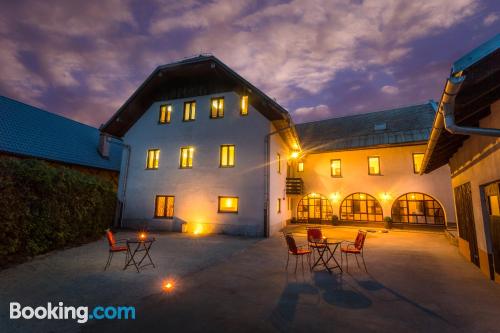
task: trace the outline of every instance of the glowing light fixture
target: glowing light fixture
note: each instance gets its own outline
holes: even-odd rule
[[[339,192],[335,192],[335,193],[330,194],[330,200],[333,202],[338,202],[340,198],[340,194]]]
[[[290,156],[292,159],[295,159],[299,157],[299,152],[297,151],[293,151]]]
[[[139,235],[139,239],[142,240],[146,239],[146,233],[145,232],[141,232]]]
[[[173,291],[174,287],[174,282],[170,280],[169,280],[162,282],[162,289],[167,292],[169,292]]]
[[[199,224],[197,224],[193,232],[195,235],[199,235],[203,233],[203,225]]]
[[[382,197],[380,198],[384,201],[388,201],[391,197],[389,193],[385,192],[383,192],[380,197]]]

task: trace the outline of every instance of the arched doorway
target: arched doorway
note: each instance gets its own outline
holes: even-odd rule
[[[333,213],[331,205],[328,199],[320,194],[314,193],[310,193],[302,198],[299,202],[297,208],[297,218],[298,222],[303,223],[320,223],[331,222]]]
[[[403,195],[396,199],[392,207],[392,218],[394,223],[424,224],[437,225],[445,225],[445,217],[443,208],[435,199],[428,195],[416,192],[411,192]]]
[[[345,198],[341,203],[340,212],[340,218],[342,221],[359,222],[383,222],[383,214],[382,209],[378,201],[372,196],[366,193],[353,193]]]

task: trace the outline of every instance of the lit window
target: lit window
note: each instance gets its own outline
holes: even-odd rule
[[[235,165],[235,145],[221,145],[220,150],[220,167],[234,167]]]
[[[297,171],[299,172],[303,172],[304,170],[304,162],[299,162],[297,166]]]
[[[182,147],[180,153],[180,168],[192,168],[193,162],[194,147]]]
[[[146,168],[149,169],[158,169],[159,163],[159,158],[160,150],[158,149],[149,149],[147,153],[147,159]]]
[[[368,174],[371,175],[379,175],[381,174],[380,169],[380,158],[378,157],[368,157]]]
[[[239,198],[237,197],[233,197],[221,196],[219,197],[218,208],[218,212],[223,213],[238,213],[238,208]]]
[[[155,217],[158,218],[173,218],[174,214],[174,196],[157,195],[156,197],[155,204]]]
[[[172,106],[173,105],[167,104],[165,105],[161,105],[160,108],[159,123],[161,124],[170,123],[171,118]]]
[[[183,121],[193,121],[195,120],[196,112],[196,102],[194,101],[184,102],[184,110]]]
[[[280,214],[281,212],[281,198],[278,198],[277,201],[277,213]]]
[[[248,96],[242,96],[241,99],[241,104],[240,113],[243,117],[244,116],[248,115]]]
[[[224,115],[224,99],[223,97],[219,97],[217,98],[212,98],[211,101],[211,109],[210,118],[222,118]]]
[[[277,159],[277,173],[280,174],[281,172],[281,157],[279,153],[277,153],[277,154],[276,157],[277,155],[276,161]]]
[[[331,161],[331,176],[334,177],[341,177],[341,160],[339,159],[334,159],[332,160]]]
[[[414,173],[420,173],[422,161],[423,161],[424,154],[422,153],[414,153],[413,156],[413,163]]]

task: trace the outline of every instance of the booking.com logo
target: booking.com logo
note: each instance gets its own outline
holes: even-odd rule
[[[96,306],[90,312],[88,306],[80,306],[76,307],[72,306],[64,306],[63,302],[59,302],[57,306],[48,301],[47,306],[39,306],[34,308],[29,306],[22,307],[20,303],[16,302],[10,302],[10,319],[31,319],[35,318],[41,320],[45,319],[52,320],[65,320],[70,319],[77,320],[78,323],[85,323],[89,320],[101,320],[130,319],[135,320],[135,307],[131,306]]]

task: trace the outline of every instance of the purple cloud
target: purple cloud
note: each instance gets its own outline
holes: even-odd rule
[[[98,1],[35,1],[20,0],[3,4],[0,17],[0,63],[2,70],[0,93],[95,126],[107,120],[157,65],[202,52],[213,53],[288,109],[297,122],[370,111],[438,98],[452,61],[494,35],[500,26],[498,2],[491,0],[477,1],[473,0],[355,1],[332,0],[288,1],[269,0],[256,3],[240,0],[133,2],[126,0]]]

